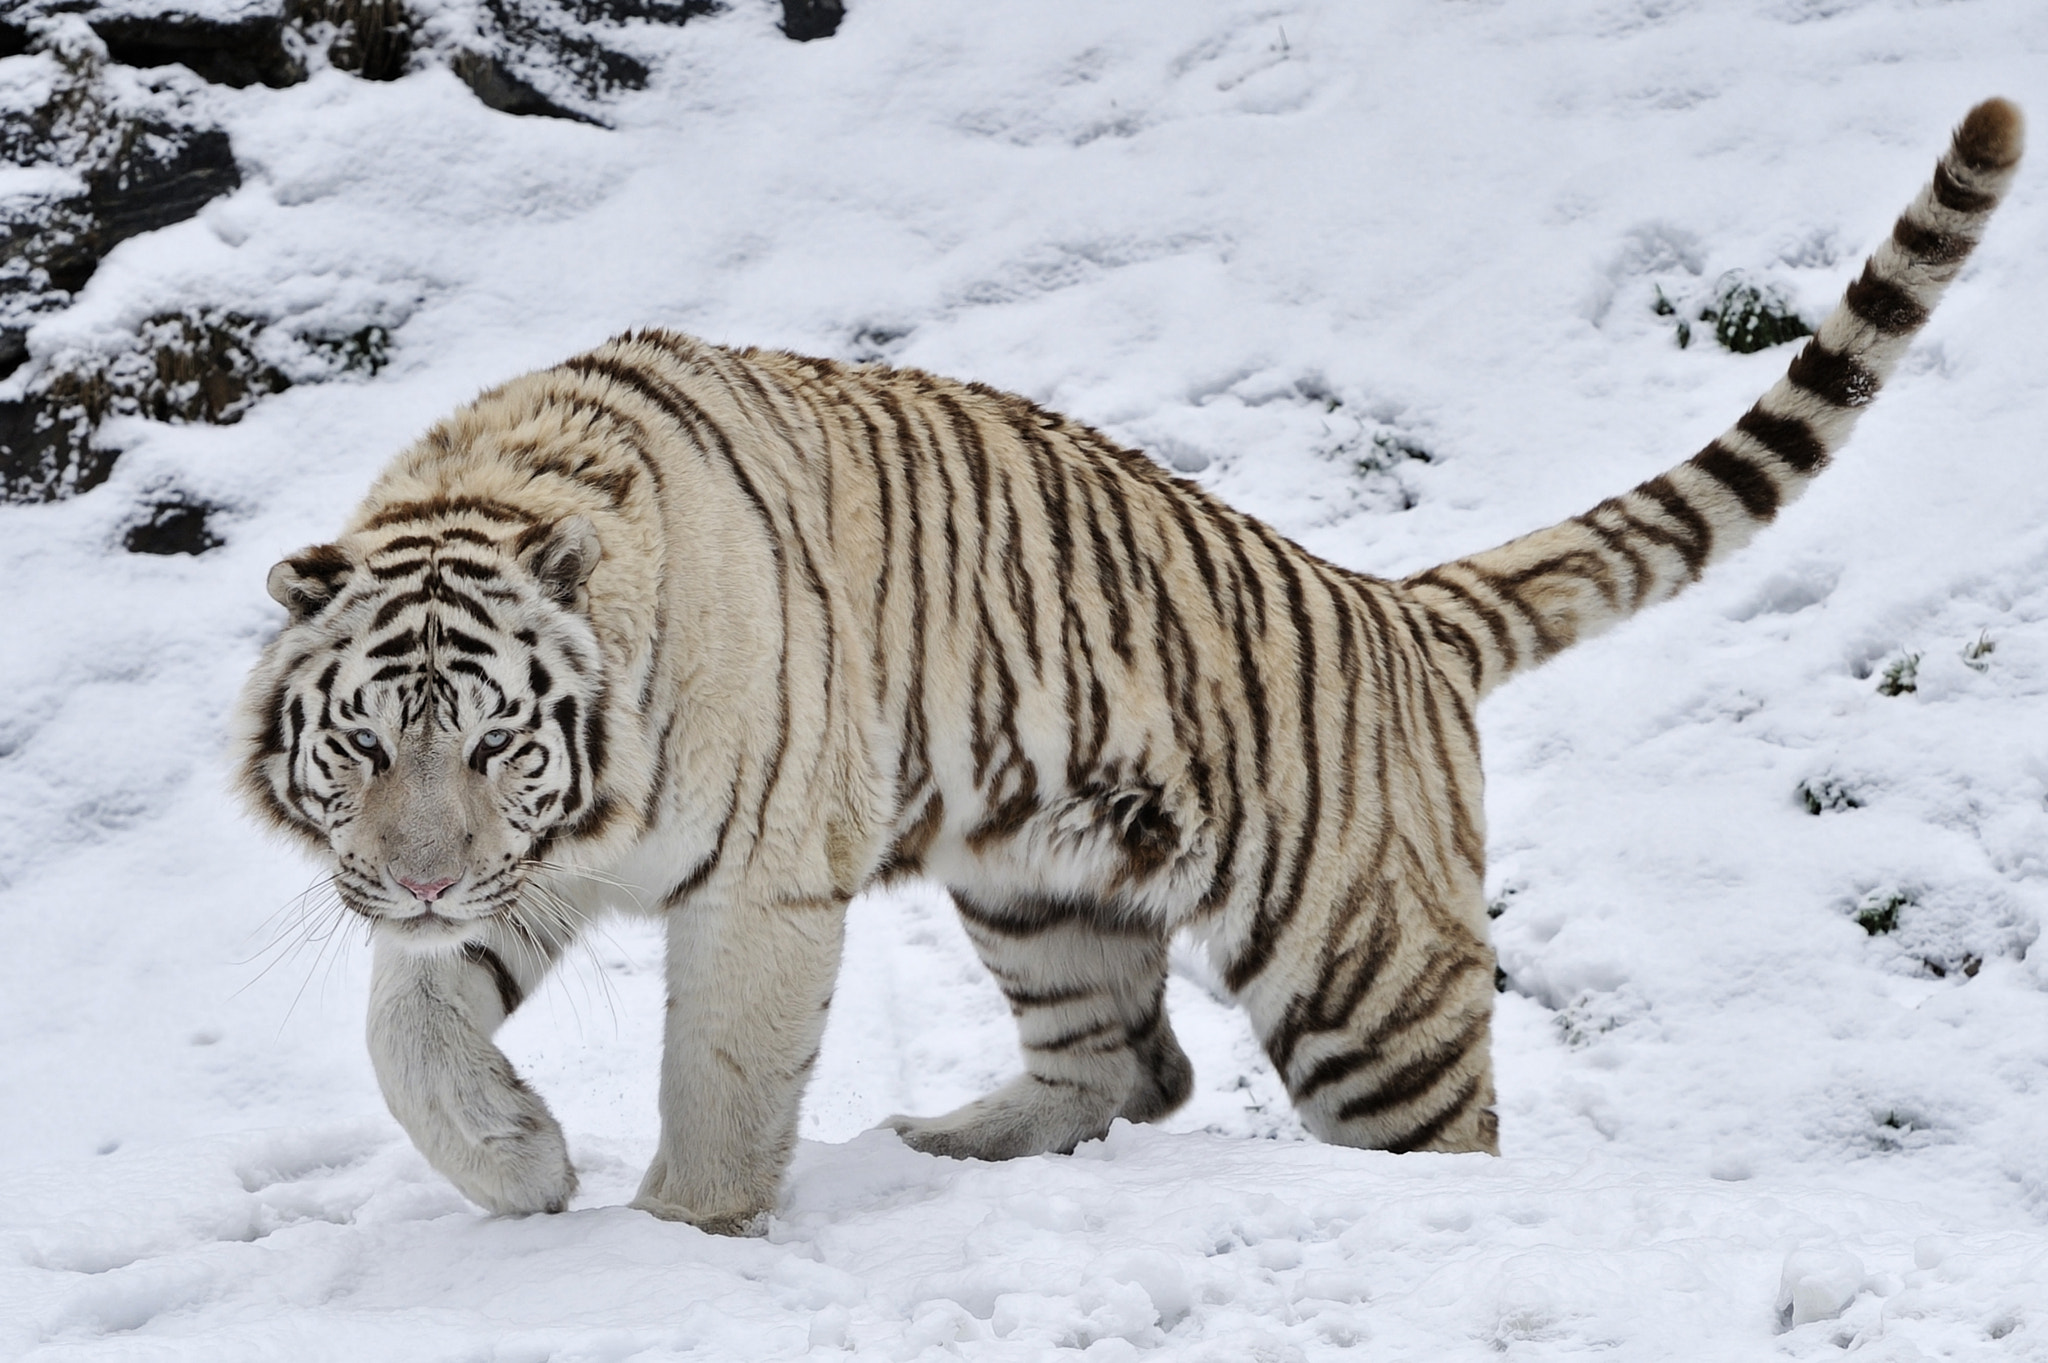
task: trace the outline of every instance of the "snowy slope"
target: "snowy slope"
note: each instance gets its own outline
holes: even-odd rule
[[[394,328],[393,365],[371,381],[292,389],[227,429],[126,424],[112,481],[76,501],[0,511],[0,1357],[203,1359],[1127,1358],[1448,1360],[1606,1352],[1625,1359],[2048,1358],[2048,560],[2047,198],[2038,150],[1978,255],[1836,468],[1740,558],[1687,596],[1509,686],[1486,708],[1496,939],[1507,980],[1496,1024],[1504,1157],[1386,1156],[1305,1142],[1274,1076],[1199,961],[1179,959],[1169,998],[1199,1084],[1181,1115],[1060,1157],[984,1166],[926,1158],[867,1128],[891,1111],[939,1112],[1015,1070],[1009,1018],[935,890],[862,900],[785,1206],[765,1240],[724,1241],[623,1210],[654,1140],[660,943],[646,924],[614,923],[505,1029],[504,1043],[568,1127],[584,1190],[564,1217],[489,1221],[428,1170],[381,1108],[360,1039],[367,952],[307,888],[312,869],[249,829],[225,794],[224,714],[277,611],[260,584],[279,553],[329,536],[384,458],[477,388],[648,322],[727,341],[887,359],[1011,387],[1143,446],[1340,563],[1402,573],[1570,514],[1699,448],[1774,378],[1790,355],[1679,346],[1654,297],[1697,300],[1737,268],[1824,312],[1931,168],[1951,124],[1979,97],[2012,95],[2048,127],[2048,7],[2035,0],[1545,0],[1541,3],[1146,0],[1001,6],[858,0],[836,38],[798,46],[774,34],[775,6],[746,0],[716,18],[643,35],[662,68],[607,129],[491,113],[444,71],[377,85],[330,72],[289,90],[214,91],[245,185],[186,224],[122,244],[71,311],[31,335],[38,356],[94,345],[162,309],[199,304]],[[125,555],[118,533],[165,487],[231,506],[224,547],[199,559]],[[1917,653],[1918,690],[1880,695],[1885,668]],[[1855,916],[1891,904],[1897,926],[1868,934]]]

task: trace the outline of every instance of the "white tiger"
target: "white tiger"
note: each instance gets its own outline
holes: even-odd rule
[[[1096,433],[1010,395],[905,370],[725,349],[664,332],[637,333],[488,393],[438,425],[386,470],[336,541],[286,558],[268,583],[291,617],[255,668],[238,711],[244,789],[253,808],[329,860],[343,902],[376,926],[369,1046],[389,1106],[434,1166],[493,1212],[561,1210],[577,1182],[559,1126],[490,1040],[590,915],[616,900],[661,914],[669,937],[660,1145],[634,1205],[727,1233],[752,1227],[775,1200],[831,999],[848,899],[895,875],[942,881],[1018,1019],[1025,1073],[959,1112],[890,1122],[916,1148],[984,1159],[1060,1150],[1183,1102],[1191,1072],[1162,1008],[1167,935],[1185,927],[1206,943],[1313,1132],[1335,1142],[1399,1150],[1495,1150],[1477,700],[1508,675],[1677,590],[1771,519],[1828,462],[1982,232],[2020,157],[2019,112],[1996,99],[1971,111],[1922,192],[1781,382],[1705,451],[1585,515],[1395,583],[1340,570]]]

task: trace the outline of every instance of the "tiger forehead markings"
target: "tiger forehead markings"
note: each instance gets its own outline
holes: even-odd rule
[[[592,914],[610,906],[660,914],[669,938],[660,1143],[635,1205],[717,1230],[746,1230],[774,1203],[825,1022],[849,897],[896,875],[941,881],[1018,1021],[1024,1073],[953,1114],[889,1121],[917,1149],[986,1159],[1061,1150],[1182,1103],[1192,1075],[1163,1008],[1167,936],[1185,927],[1206,944],[1314,1134],[1335,1142],[1400,1151],[1496,1149],[1488,1038],[1494,978],[1482,899],[1484,832],[1475,707],[1502,680],[1686,585],[1766,523],[1830,461],[1981,234],[2020,157],[2019,112],[1996,100],[1972,110],[1924,188],[1788,372],[1729,430],[1689,460],[1576,518],[1395,583],[1340,570],[1095,432],[1010,395],[909,371],[720,348],[667,332],[640,332],[480,396],[390,465],[336,541],[286,558],[268,584],[291,617],[255,669],[238,712],[244,789],[253,807],[329,860],[345,903],[375,924],[369,1048],[387,1103],[430,1161],[487,1209],[560,1210],[576,1186],[559,1125],[490,1039]]]

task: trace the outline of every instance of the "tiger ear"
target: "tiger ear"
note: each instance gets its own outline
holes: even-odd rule
[[[309,547],[277,563],[269,572],[266,583],[269,595],[288,610],[293,624],[302,623],[319,614],[345,586],[354,565],[339,545],[327,544]]]
[[[574,515],[548,526],[538,526],[522,535],[519,550],[522,563],[536,577],[544,594],[565,607],[576,610],[585,607],[584,586],[602,556],[602,547],[592,522],[586,516]]]

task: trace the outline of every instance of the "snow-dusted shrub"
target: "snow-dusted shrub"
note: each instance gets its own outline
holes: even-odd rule
[[[1801,781],[1794,793],[1809,814],[1817,816],[1825,812],[1838,812],[1862,807],[1863,803],[1848,784],[1835,776],[1824,776]]]
[[[1916,692],[1918,688],[1917,671],[1921,655],[1914,651],[1896,659],[1885,667],[1876,688],[1879,694],[1891,697]]]
[[[1813,334],[1785,293],[1774,284],[1756,281],[1742,270],[1724,272],[1706,299],[1696,301],[1682,297],[1677,301],[1666,294],[1661,284],[1656,286],[1652,310],[1655,315],[1672,319],[1679,348],[1690,347],[1694,321],[1711,326],[1716,342],[1734,353],[1750,353]]]
[[[1700,313],[1701,320],[1713,324],[1715,339],[1725,348],[1736,353],[1751,353],[1812,334],[1812,330],[1798,315],[1789,299],[1773,285],[1756,282],[1741,271],[1730,271],[1718,280],[1713,299]]]

